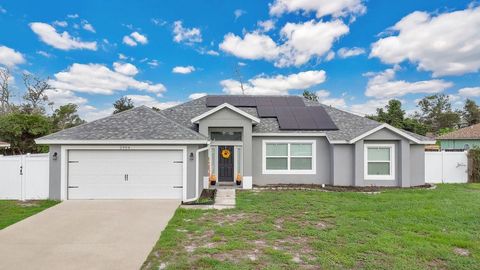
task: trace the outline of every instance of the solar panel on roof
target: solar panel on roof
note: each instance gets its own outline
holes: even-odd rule
[[[257,107],[262,106],[272,106],[272,104],[271,97],[255,97],[256,105]]]
[[[276,115],[275,110],[273,106],[258,106],[257,109],[257,113],[259,117],[276,117]]]
[[[295,118],[299,127],[299,129],[312,130],[318,129],[318,128],[314,120],[305,107],[291,107],[291,109],[292,113]]]
[[[310,106],[312,107],[307,107],[307,109],[312,117],[318,128],[322,130],[338,130],[338,128],[328,114],[323,107],[317,106]]]
[[[287,100],[285,97],[274,97],[270,100],[272,100],[272,105],[275,106],[286,106],[288,105]]]
[[[292,96],[294,97],[288,97],[287,100],[288,105],[294,107],[292,106],[299,107],[305,107],[305,104],[302,98],[300,97]]]
[[[228,103],[237,107],[257,107],[258,116],[264,118],[277,118],[280,130],[336,130],[338,129],[333,121],[323,107],[317,106],[306,106],[302,98],[295,96],[276,96],[271,97],[267,96],[260,96],[256,97],[248,96],[207,96],[206,102],[208,107],[215,107],[224,103]]]
[[[224,97],[218,96],[207,96],[206,102],[206,106],[209,107],[215,107],[220,105],[224,103]]]

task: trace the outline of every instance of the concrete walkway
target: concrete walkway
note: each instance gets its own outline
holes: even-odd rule
[[[175,200],[91,200],[89,201],[66,201],[0,231],[0,269],[135,269],[139,269],[159,237],[161,232],[173,215],[180,202]]]
[[[214,206],[212,207],[215,209],[224,209],[235,208],[236,202],[236,190],[233,188],[222,187],[224,188],[217,188]]]

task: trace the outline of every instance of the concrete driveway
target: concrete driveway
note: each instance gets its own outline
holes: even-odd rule
[[[0,231],[0,269],[139,269],[177,208],[181,201],[174,200],[92,200],[88,201],[66,201]]]

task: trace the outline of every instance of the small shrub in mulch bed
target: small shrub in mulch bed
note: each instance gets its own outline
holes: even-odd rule
[[[396,187],[374,186],[355,187],[353,186],[336,186],[326,185],[323,188],[321,185],[307,184],[276,184],[278,185],[254,186],[254,188],[265,189],[285,189],[290,190],[288,189],[294,190],[296,189],[301,190],[305,190],[317,189],[326,191],[343,192],[376,192],[384,190],[405,189],[420,189],[431,188],[433,185],[427,184],[406,188]]]
[[[198,200],[191,202],[187,202],[183,204],[187,205],[213,205],[215,201],[214,198],[215,200],[216,189],[204,189],[201,194]]]

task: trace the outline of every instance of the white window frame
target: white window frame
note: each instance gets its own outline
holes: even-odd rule
[[[396,165],[395,156],[395,144],[364,144],[364,179],[367,180],[395,180],[395,169]],[[368,155],[368,148],[380,148],[378,147],[385,148],[389,148],[390,150],[390,161],[369,161],[372,162],[389,162],[390,166],[390,174],[386,175],[369,175],[368,172],[368,162],[369,164]]]
[[[262,140],[262,174],[291,174],[293,175],[298,174],[316,174],[316,157],[317,151],[316,144],[316,140]],[[290,154],[290,148],[291,144],[297,144],[295,143],[302,144],[312,144],[312,170],[294,170],[290,169],[291,167],[291,160],[292,156]],[[287,144],[287,170],[268,170],[266,167],[266,145],[270,143]],[[297,157],[301,158],[301,156],[296,156],[293,158]],[[310,156],[307,157],[310,158]]]

